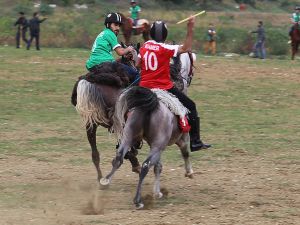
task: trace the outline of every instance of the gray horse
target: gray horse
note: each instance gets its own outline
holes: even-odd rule
[[[134,203],[137,209],[140,209],[144,207],[141,197],[141,189],[143,181],[148,172],[150,167],[154,166],[155,179],[154,188],[154,196],[161,198],[163,195],[160,190],[160,174],[162,170],[162,165],[160,159],[162,151],[168,146],[175,144],[180,148],[185,164],[185,176],[192,178],[193,171],[189,159],[189,152],[188,148],[189,138],[189,133],[183,133],[179,127],[178,122],[178,116],[171,112],[170,107],[178,111],[183,111],[179,109],[183,105],[172,102],[168,107],[159,100],[154,92],[148,89],[140,87],[132,87],[123,93],[119,98],[115,106],[114,123],[113,128],[121,142],[114,159],[112,171],[104,178],[100,179],[100,184],[104,186],[108,185],[111,181],[113,175],[118,168],[122,165],[124,157],[136,141],[145,140],[151,148],[147,159],[143,162],[140,174]]]

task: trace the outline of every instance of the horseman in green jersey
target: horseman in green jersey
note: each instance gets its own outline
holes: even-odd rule
[[[90,56],[86,63],[86,68],[91,72],[98,72],[100,63],[108,62],[117,63],[114,58],[112,53],[113,49],[119,56],[125,55],[134,51],[134,48],[130,46],[126,48],[124,48],[118,43],[117,36],[119,32],[120,26],[122,23],[121,16],[117,13],[111,13],[107,15],[104,23],[105,27],[103,31],[99,34],[95,40],[91,51]],[[124,69],[129,75],[129,80],[132,82],[139,79],[139,73],[133,68],[123,64],[121,64]]]
[[[131,6],[129,10],[129,11],[131,14],[131,18],[133,21],[133,26],[137,26],[137,23],[139,19],[139,14],[141,11],[141,10],[140,6],[138,6],[135,0],[131,0]]]
[[[298,27],[300,30],[300,6],[296,6],[295,8],[295,12],[292,14],[291,21],[293,25],[290,29],[289,34],[290,38],[291,36],[293,31],[296,23],[297,25],[298,23]]]

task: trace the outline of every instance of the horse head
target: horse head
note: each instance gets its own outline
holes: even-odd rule
[[[131,35],[137,35],[142,34],[143,36],[144,41],[148,41],[149,40],[150,28],[150,24],[148,20],[144,19],[140,19],[136,28],[133,28],[133,23],[131,18],[125,16],[124,14],[120,13],[119,13],[123,22],[122,26],[121,24],[121,29],[123,33],[126,45],[129,45],[130,41]]]
[[[188,52],[180,54],[176,57],[173,57],[173,61],[170,65],[170,68],[171,78],[173,81],[175,86],[184,93],[187,94],[187,88],[190,86],[194,72],[194,63],[196,59],[196,54],[192,52]]]
[[[131,44],[131,45],[134,49],[134,51],[127,54],[121,57],[121,63],[123,63],[124,64],[135,68],[135,65],[138,59],[138,55],[140,47],[140,43],[135,44],[137,45]],[[128,46],[122,42],[121,41],[121,45],[124,49],[125,48]]]

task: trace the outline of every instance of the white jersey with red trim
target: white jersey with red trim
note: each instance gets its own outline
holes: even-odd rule
[[[140,86],[148,88],[159,88],[165,90],[171,89],[173,87],[173,83],[170,77],[170,58],[177,56],[179,45],[171,45],[157,42],[153,40],[151,40],[144,43],[142,47],[140,48],[140,52],[138,56],[141,61],[141,75]]]

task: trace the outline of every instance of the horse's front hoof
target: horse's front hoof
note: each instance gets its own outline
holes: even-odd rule
[[[144,208],[144,204],[142,203],[136,203],[136,209],[139,210],[143,209]]]
[[[110,184],[110,180],[106,178],[101,178],[100,181],[100,185],[104,186],[108,186]]]

